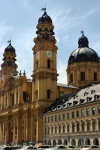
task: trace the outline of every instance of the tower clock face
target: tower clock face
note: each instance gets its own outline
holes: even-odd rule
[[[49,51],[49,49],[46,53],[48,57],[52,57],[52,51]]]

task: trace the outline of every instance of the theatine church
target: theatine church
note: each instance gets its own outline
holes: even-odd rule
[[[1,65],[0,76],[0,144],[23,144],[27,144],[31,141],[38,143],[53,144],[51,145],[60,144],[69,144],[77,146],[83,146],[91,144],[100,145],[100,83],[100,66],[99,57],[97,53],[91,48],[89,48],[89,42],[83,31],[81,36],[78,40],[77,49],[73,51],[73,49],[68,61],[68,66],[66,66],[66,77],[68,83],[62,84],[57,82],[58,73],[57,72],[57,53],[59,53],[59,49],[56,45],[56,38],[54,35],[54,26],[51,17],[47,14],[46,7],[42,16],[38,20],[36,28],[36,37],[34,37],[34,41],[32,50],[33,52],[33,65],[32,80],[27,78],[25,72],[18,72],[18,68],[16,60],[16,55],[17,51],[15,49],[12,45],[10,41],[8,46],[4,50],[3,57],[3,61]]]

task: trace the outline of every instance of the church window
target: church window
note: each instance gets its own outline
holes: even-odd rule
[[[81,72],[81,81],[85,81],[85,72]]]
[[[50,60],[48,58],[47,64],[47,68],[50,68]]]
[[[94,72],[94,81],[97,81],[97,74],[98,73]]]
[[[48,88],[47,93],[47,99],[50,99],[50,90]]]
[[[70,74],[70,82],[73,82],[73,74]]]

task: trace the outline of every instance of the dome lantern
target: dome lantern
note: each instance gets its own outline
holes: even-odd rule
[[[78,42],[78,46],[79,44],[78,48],[86,47],[90,47],[87,45],[89,44],[88,39],[85,35],[84,37],[84,31],[81,31],[82,35],[79,39]]]

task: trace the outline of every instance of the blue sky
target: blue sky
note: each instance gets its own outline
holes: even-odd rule
[[[57,70],[59,75],[58,80],[59,83],[67,83],[67,78],[66,71],[68,63],[68,59],[72,51],[78,48],[78,40],[81,35],[80,33],[83,28],[84,32],[84,33],[87,37],[89,41],[89,47],[95,50],[98,54],[100,57],[100,0],[46,0],[0,0],[0,65],[2,62],[3,54],[4,50],[8,45],[7,41],[11,38],[12,44],[12,45],[16,50],[17,58],[16,56],[17,61],[16,62],[18,65],[18,71],[26,71],[26,76],[30,79],[32,74],[33,68],[33,53],[32,48],[34,45],[33,39],[36,37],[36,28],[38,21],[39,17],[41,17],[43,13],[41,10],[45,5],[46,2],[47,13],[52,19],[54,27],[55,37],[57,40],[58,51],[57,52]]]

